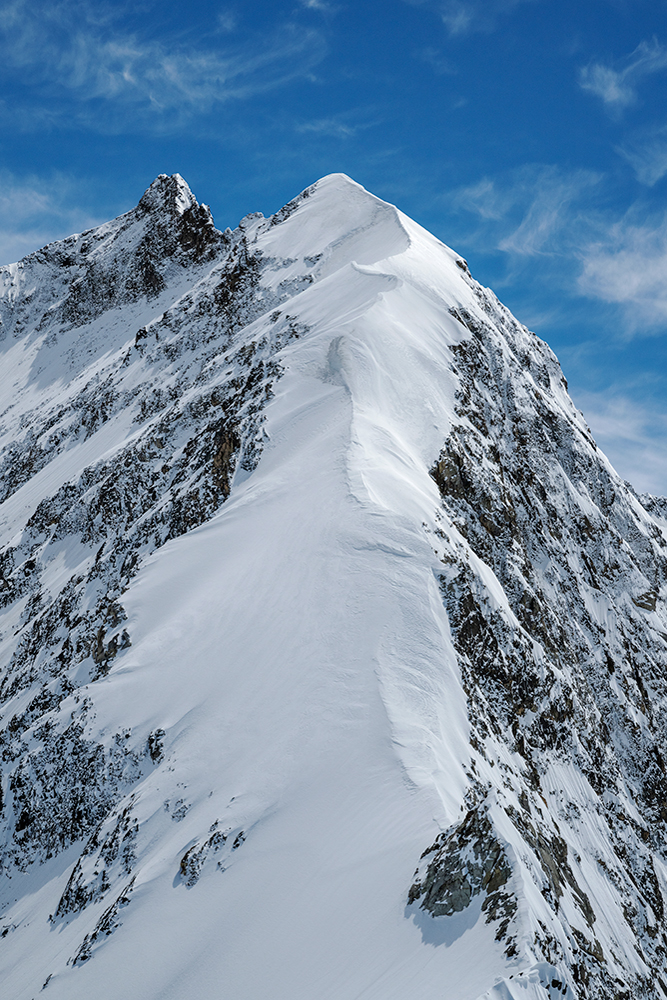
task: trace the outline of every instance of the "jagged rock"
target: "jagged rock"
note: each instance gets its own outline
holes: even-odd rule
[[[516,898],[504,888],[509,881],[512,873],[504,848],[494,836],[491,824],[486,814],[478,809],[469,811],[461,824],[452,831],[441,835],[421,856],[428,859],[424,871],[420,868],[408,894],[408,905],[421,899],[420,906],[435,917],[448,916],[467,908],[475,897],[484,892],[485,897],[481,905],[488,921],[501,921],[496,933],[497,940],[506,937],[509,924],[517,909]],[[511,942],[508,947],[514,955],[514,946]]]

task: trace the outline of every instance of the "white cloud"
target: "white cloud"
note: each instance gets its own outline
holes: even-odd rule
[[[110,118],[125,123],[131,110],[144,126],[159,122],[162,128],[174,127],[187,118],[204,114],[224,102],[261,93],[307,73],[324,55],[324,41],[317,31],[287,24],[263,41],[246,47],[229,43],[221,47],[220,34],[234,29],[233,15],[223,12],[210,39],[146,37],[127,31],[119,17],[120,8],[114,8],[114,20],[98,16],[98,8],[82,0],[66,0],[51,4],[14,0],[0,8],[0,57],[5,67],[30,72],[34,94],[45,108],[59,108],[63,118],[72,111],[65,106],[68,97],[76,102],[75,114],[92,124],[108,127]],[[97,101],[94,112],[89,107]]]
[[[349,125],[337,118],[331,117],[304,122],[300,123],[295,126],[296,131],[302,133],[308,132],[342,138],[350,137],[358,130],[358,126],[353,126]]]
[[[477,18],[474,6],[470,3],[459,2],[461,0],[451,0],[445,6],[442,12],[442,20],[451,35],[460,35],[468,33],[471,29],[475,30]]]
[[[0,264],[13,262],[52,241],[92,227],[103,221],[93,215],[81,206],[81,185],[61,175],[45,178],[35,177],[19,178],[7,172],[1,172],[0,180]]]
[[[307,133],[343,139],[347,139],[376,125],[379,120],[375,108],[368,106],[349,109],[338,114],[314,119],[298,121],[293,124],[294,131],[302,134]]]
[[[656,184],[667,172],[667,126],[664,126],[628,142],[625,146],[617,148],[617,152],[625,158],[632,166],[640,183],[650,187]]]
[[[661,496],[667,496],[667,412],[656,407],[641,405],[626,395],[608,391],[577,394],[576,405],[580,406],[597,442],[620,475],[632,484],[638,492],[646,492]]]
[[[223,10],[218,13],[216,20],[216,27],[218,31],[225,33],[231,33],[236,29],[238,21],[236,13],[231,10]]]
[[[454,192],[453,199],[455,207],[462,208],[479,216],[483,219],[498,221],[503,219],[511,208],[515,200],[512,191],[496,179],[484,178],[475,184],[461,188]]]
[[[415,52],[415,56],[422,61],[428,64],[437,75],[455,75],[457,71],[456,67],[447,59],[442,55],[441,51],[433,47],[427,47]]]
[[[600,97],[606,104],[624,106],[632,103],[637,99],[634,87],[626,75],[599,64],[591,64],[580,72],[580,85],[582,89],[590,91]]]
[[[436,10],[448,32],[452,36],[461,36],[478,32],[489,32],[494,30],[500,16],[509,13],[521,4],[535,0],[435,0],[405,0],[413,5],[417,6],[425,3]]]
[[[619,68],[594,62],[581,69],[579,79],[580,87],[600,97],[609,110],[620,110],[635,103],[637,99],[637,83],[645,76],[667,69],[667,48],[661,45],[655,38],[651,42],[642,41],[637,47],[621,64]]]
[[[534,282],[537,267],[544,280],[572,296],[585,296],[620,308],[617,334],[625,337],[663,333],[667,325],[667,212],[649,216],[638,202],[618,218],[604,202],[608,189],[603,175],[581,170],[566,172],[554,166],[529,165],[460,189],[450,197],[453,208],[467,213],[475,220],[464,236],[466,245],[486,254],[500,251],[507,257],[507,277],[496,281],[498,286],[517,279],[519,273],[531,267],[530,282]]]
[[[501,250],[529,256],[547,253],[562,253],[571,241],[573,215],[577,215],[576,204],[599,183],[600,175],[589,171],[579,170],[565,173],[553,168],[544,168],[535,179],[530,191],[530,198],[522,220],[515,230],[499,242]]]
[[[621,307],[623,320],[620,325],[625,336],[663,332],[667,323],[667,213],[646,218],[637,203],[620,218],[604,206],[605,185],[603,175],[581,170],[566,172],[554,166],[528,165],[495,178],[487,178],[454,192],[452,199],[454,208],[470,213],[478,222],[466,235],[466,243],[486,253],[493,249],[507,254],[509,278],[514,280],[521,267],[534,267],[537,259],[551,281],[572,295],[581,295]]]
[[[485,178],[476,184],[460,189],[453,196],[454,207],[476,214],[482,222],[476,239],[485,241],[488,249],[489,237],[493,239],[495,248],[515,256],[529,257],[570,252],[584,221],[584,207],[601,181],[601,175],[585,170],[563,171],[554,166],[529,164],[498,178]]]
[[[607,302],[620,304],[624,307],[631,332],[647,327],[664,326],[667,321],[667,217],[663,216],[660,220],[641,224],[634,222],[628,217],[611,225],[602,238],[588,244],[582,251],[583,265],[578,287],[584,294]]]

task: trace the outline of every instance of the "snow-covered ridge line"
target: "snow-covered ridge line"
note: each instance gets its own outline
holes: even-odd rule
[[[254,212],[222,234],[180,176],[159,176],[134,209],[102,227],[49,246],[0,272],[0,348],[5,376],[0,404],[0,607],[0,834],[4,883],[0,905],[3,983],[11,997],[170,997],[258,997],[556,1000],[654,999],[667,993],[664,895],[667,884],[666,777],[667,549],[661,500],[637,496],[613,471],[572,402],[554,353],[472,277],[465,261],[419,226],[342,174],[320,179],[268,220]]]

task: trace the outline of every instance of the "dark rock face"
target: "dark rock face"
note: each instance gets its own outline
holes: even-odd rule
[[[117,799],[120,789],[139,776],[139,760],[124,744],[124,734],[117,734],[112,748],[108,749],[85,738],[81,717],[62,730],[46,720],[34,734],[44,747],[21,758],[9,772],[9,788],[15,820],[13,843],[7,844],[4,862],[13,862],[22,871],[35,859],[45,860],[87,834],[90,828],[106,815]],[[7,763],[15,763],[10,757],[3,757]]]
[[[182,178],[161,175],[150,187],[136,208],[111,223],[48,246],[30,255],[18,264],[13,278],[16,294],[0,299],[0,338],[45,332],[57,337],[57,328],[67,329],[85,324],[113,309],[144,298],[153,300],[177,276],[195,265],[213,261],[225,243],[225,236],[216,230],[208,208],[198,204]]]
[[[95,322],[117,309],[126,347],[111,353],[87,382],[71,377],[68,394],[52,393],[52,405],[23,413],[18,432],[4,414],[10,444],[0,454],[0,502],[12,496],[75,443],[88,440],[115,421],[131,419],[126,444],[66,480],[38,504],[23,531],[0,550],[0,606],[7,615],[22,606],[19,630],[0,669],[0,699],[6,708],[0,735],[3,779],[0,818],[0,863],[6,871],[49,858],[79,839],[89,838],[82,857],[99,861],[97,875],[88,877],[76,866],[54,916],[62,919],[115,890],[114,868],[128,881],[132,855],[120,847],[132,831],[130,814],[113,811],[148,764],[162,760],[165,734],[160,728],[138,746],[131,732],[114,733],[105,745],[87,737],[89,702],[77,693],[81,686],[102,680],[132,641],[121,596],[147,556],[168,541],[206,522],[227,499],[236,470],[252,471],[263,448],[263,410],[283,370],[275,356],[303,330],[278,308],[290,292],[269,290],[261,282],[267,263],[254,248],[253,228],[262,216],[245,221],[236,232],[218,233],[207,208],[198,204],[182,178],[160,175],[133,210],[108,225],[43,249],[17,265],[15,295],[0,299],[0,335],[31,338],[48,331],[41,350],[56,352],[70,369],[96,353]],[[66,543],[79,555],[58,587],[44,584]],[[111,933],[119,906],[130,900],[129,882],[95,932],[97,937]],[[267,311],[271,314],[270,333],[234,338]],[[149,309],[155,317],[129,332],[126,324]],[[75,961],[85,961],[96,938],[94,934]]]
[[[138,830],[137,820],[132,816],[132,802],[114,817],[113,824],[101,822],[87,843],[71,874],[52,919],[53,923],[71,913],[77,913],[90,903],[102,900],[112,888],[112,878],[123,878],[131,873],[135,861],[134,846]]]
[[[512,874],[504,848],[494,835],[490,821],[483,811],[474,809],[469,811],[461,824],[451,832],[441,834],[433,845],[425,850],[421,860],[428,859],[415,873],[416,879],[408,893],[408,905],[421,900],[420,906],[435,917],[446,916],[465,910],[476,896],[484,894],[481,910],[486,914],[486,922],[498,921],[496,940],[507,940],[506,952],[509,958],[515,953],[514,943],[508,932],[509,924],[517,909],[516,899],[506,888]]]
[[[196,884],[200,877],[205,864],[209,858],[217,857],[216,864],[217,869],[223,871],[231,853],[237,851],[246,840],[246,834],[244,830],[234,830],[230,828],[224,830],[220,828],[220,821],[216,820],[211,826],[206,837],[191,846],[181,859],[179,869],[180,876],[185,885],[190,888]]]
[[[457,528],[465,545],[458,551],[434,539],[444,552],[439,580],[469,702],[472,747],[470,811],[460,827],[440,835],[408,897],[439,917],[469,904],[494,869],[497,847],[489,820],[479,821],[480,811],[501,788],[497,809],[488,812],[494,829],[508,820],[525,859],[506,863],[509,899],[519,871],[529,869],[570,942],[566,953],[543,922],[535,928],[535,949],[547,962],[564,962],[572,971],[572,987],[580,998],[662,997],[667,941],[663,926],[665,899],[656,871],[667,859],[667,773],[663,756],[667,740],[667,632],[660,623],[666,619],[667,544],[647,510],[657,513],[661,501],[644,497],[646,507],[612,475],[579,415],[565,404],[565,381],[550,349],[533,336],[531,352],[525,353],[526,333],[491,294],[475,286],[480,308],[475,315],[460,309],[452,312],[472,336],[453,349],[459,382],[459,418],[431,471],[442,498],[443,513]],[[557,774],[574,767],[584,778],[595,813],[598,865],[614,886],[616,911],[647,971],[644,975],[610,972],[610,962],[594,932],[597,917],[583,884],[575,843],[582,843],[582,806]],[[504,608],[481,583],[463,549],[480,558],[491,569],[508,602]],[[501,783],[479,777],[484,764],[500,764]],[[511,903],[497,933],[508,934]]]

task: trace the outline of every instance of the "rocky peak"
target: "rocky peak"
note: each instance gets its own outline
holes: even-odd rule
[[[172,175],[161,174],[151,183],[140,200],[137,207],[140,213],[147,213],[151,212],[162,213],[166,212],[173,217],[179,216],[198,203],[187,183],[180,174],[176,173]]]
[[[108,223],[52,244],[30,255],[16,265],[0,268],[0,339],[11,331],[14,337],[51,330],[51,344],[59,329],[79,328],[124,303],[156,300],[162,294],[169,296],[169,287],[182,281],[184,272],[194,272],[210,266],[227,240],[215,227],[208,205],[199,204],[182,176],[161,174],[149,187],[136,207]]]

